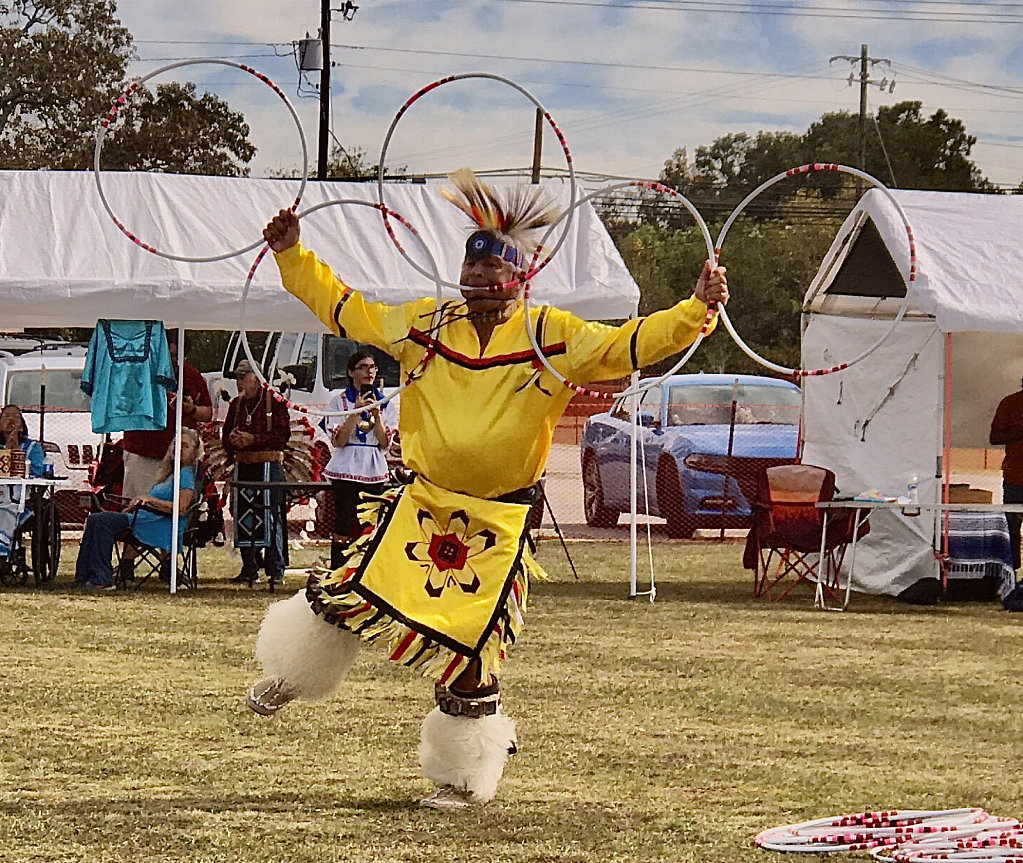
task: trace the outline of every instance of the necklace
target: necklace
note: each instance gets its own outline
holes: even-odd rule
[[[257,396],[252,406],[251,411],[245,404],[245,399],[242,400],[241,406],[244,413],[244,423],[247,428],[251,426],[254,415],[261,402],[261,398]]]

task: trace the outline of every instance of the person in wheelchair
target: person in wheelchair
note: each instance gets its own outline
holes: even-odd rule
[[[25,477],[39,477],[43,475],[44,453],[40,444],[30,438],[21,410],[17,405],[7,405],[0,412],[0,448],[22,452],[24,456]],[[8,558],[11,552],[15,532],[33,513],[27,506],[22,506],[19,500],[20,488],[0,486],[0,558]]]
[[[112,558],[114,546],[120,536],[129,529],[134,538],[147,545],[169,551],[172,543],[172,527],[174,448],[173,442],[165,455],[156,482],[147,494],[132,499],[122,512],[103,511],[90,514],[87,519],[77,560],[75,582],[77,586],[91,589],[112,590],[116,588]],[[197,430],[182,428],[178,539],[180,549],[187,520],[185,514],[194,497],[195,469],[201,454],[201,443]],[[134,554],[130,545],[126,545],[126,552],[119,565],[126,571],[120,573],[122,580],[133,580]]]

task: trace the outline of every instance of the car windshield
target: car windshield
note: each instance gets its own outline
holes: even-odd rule
[[[394,387],[400,384],[400,367],[395,359],[368,345],[360,344],[353,340],[336,336],[328,336],[323,342],[323,385],[329,389],[340,389],[348,385],[347,363],[350,356],[359,350],[367,351],[375,358],[378,368],[376,383],[381,386]]]
[[[733,403],[735,402],[735,424],[798,424],[801,394],[798,389],[758,384],[739,384],[704,384],[671,387],[668,408],[668,422],[670,426],[692,425],[731,424]]]
[[[62,370],[46,369],[45,410],[78,411],[90,411],[90,399],[80,388],[82,370]],[[38,410],[42,402],[41,389],[41,370],[33,370],[9,372],[4,404],[18,405],[26,410]]]

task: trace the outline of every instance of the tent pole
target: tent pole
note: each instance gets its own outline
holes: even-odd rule
[[[181,514],[179,503],[181,459],[181,443],[184,389],[184,325],[177,324],[177,392],[175,402],[174,426],[175,430],[174,475],[172,505],[172,525],[169,590],[172,595],[177,593],[177,581],[178,527]]]
[[[943,443],[942,462],[943,484],[941,498],[942,503],[947,504],[949,500],[951,461],[951,386],[952,364],[952,335],[950,331],[945,338],[945,351],[943,401]],[[947,565],[949,545],[949,511],[944,509],[942,517],[941,559],[942,563],[941,570],[942,590],[947,590]]]
[[[638,409],[639,402],[636,395],[630,395],[629,399],[630,425],[630,580],[630,598],[637,597],[637,443]],[[634,372],[631,378],[633,386],[638,380],[638,372]]]

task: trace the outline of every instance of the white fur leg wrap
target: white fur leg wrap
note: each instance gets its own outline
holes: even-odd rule
[[[255,654],[268,678],[282,678],[295,689],[299,698],[310,700],[326,698],[334,692],[344,679],[356,657],[360,639],[350,632],[324,622],[312,611],[303,589],[290,598],[273,604],[267,611],[257,637]]]
[[[476,801],[485,803],[494,797],[505,763],[516,747],[515,724],[499,708],[497,714],[475,718],[449,716],[435,707],[423,721],[419,752],[420,764],[424,777],[438,785],[450,785],[470,792]]]

